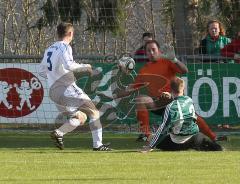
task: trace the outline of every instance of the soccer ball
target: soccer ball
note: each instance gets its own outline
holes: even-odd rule
[[[128,73],[132,71],[133,69],[134,71],[135,66],[135,62],[133,58],[129,57],[123,57],[118,60],[118,65],[123,72]]]

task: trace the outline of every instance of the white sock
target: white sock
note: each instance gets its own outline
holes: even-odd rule
[[[102,142],[102,126],[100,121],[99,118],[97,119],[90,119],[89,126],[92,134],[93,144],[93,148],[97,148],[103,145]]]
[[[78,119],[74,118],[71,119],[63,124],[62,126],[55,130],[59,136],[62,136],[69,132],[73,131],[77,126],[79,126],[80,123]]]
[[[92,135],[93,143],[93,148],[97,148],[101,146],[102,146],[102,128],[94,130],[91,131]]]

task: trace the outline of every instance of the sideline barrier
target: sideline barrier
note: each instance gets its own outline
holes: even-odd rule
[[[208,123],[213,125],[222,124],[229,124],[234,125],[239,124],[240,108],[240,64],[216,63],[190,63],[186,65],[189,69],[189,73],[183,77],[187,84],[185,92],[193,99],[197,113],[206,119]],[[52,124],[59,120],[59,113],[51,101],[48,96],[48,89],[46,81],[37,74],[36,63],[21,63],[5,62],[0,64],[1,97],[0,106],[0,123],[40,123]],[[128,97],[116,100],[111,100],[105,97],[97,95],[96,91],[111,94],[112,85],[116,82],[123,87],[132,82],[137,73],[134,73],[130,76],[119,79],[112,75],[112,70],[114,70],[115,64],[109,63],[93,63],[94,68],[97,68],[103,72],[91,79],[87,76],[81,77],[77,82],[95,102],[101,113],[102,122],[106,122],[109,124],[131,124],[136,123],[135,112],[135,105],[131,100],[138,94],[134,94]],[[21,87],[21,85],[31,88],[29,94],[20,94],[21,92],[17,91],[17,87]],[[10,72],[11,68],[27,71],[29,75],[26,73],[17,75]],[[162,122],[160,118],[155,116],[151,116],[151,122],[156,123]],[[4,81],[6,81],[10,88],[7,94],[3,91]],[[35,80],[35,85],[40,81],[43,93],[40,92],[40,88],[33,85]],[[142,64],[136,64],[136,71],[141,68]],[[13,107],[7,106],[4,102],[4,95],[6,101]],[[21,108],[21,99],[23,99],[23,104]],[[38,95],[43,95],[41,100]],[[29,99],[30,105],[27,103]]]

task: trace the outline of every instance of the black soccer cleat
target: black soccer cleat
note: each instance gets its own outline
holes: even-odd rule
[[[112,150],[110,147],[109,149],[110,143],[107,144],[104,144],[97,148],[93,148],[93,151],[112,151]]]
[[[223,151],[223,147],[220,145],[216,143],[213,145],[213,150],[211,151]]]
[[[56,131],[52,131],[54,132],[51,132],[50,136],[53,141],[54,139],[54,142],[55,146],[61,150],[65,149],[64,148],[63,136],[59,136]]]
[[[209,139],[203,139],[202,144],[201,142],[200,149],[198,150],[203,151],[223,151],[223,150],[222,146],[217,143],[216,142]]]

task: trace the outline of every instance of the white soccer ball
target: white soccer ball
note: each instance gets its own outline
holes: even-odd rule
[[[129,57],[123,57],[118,60],[118,65],[123,72],[128,73],[132,71],[133,69],[134,71],[135,66],[135,62],[133,58]]]

